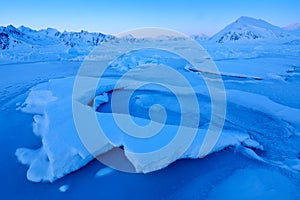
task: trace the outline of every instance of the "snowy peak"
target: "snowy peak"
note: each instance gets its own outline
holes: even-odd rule
[[[296,36],[300,37],[300,23],[293,23],[295,24],[291,24],[286,26],[281,29],[283,29],[291,33],[292,34],[296,35]],[[299,38],[297,39],[292,41],[291,44],[298,44],[300,43],[300,39]]]
[[[100,33],[90,33],[86,31],[76,32],[66,32],[68,31],[61,32],[53,28],[49,28],[40,30],[36,30],[23,26],[16,28],[11,25],[4,27],[0,27],[0,62],[4,63],[17,62],[40,61],[73,60],[83,60],[85,56],[89,54],[93,49],[104,41],[112,39],[113,36]]]
[[[69,32],[65,31],[62,33],[57,30],[53,28],[49,28],[40,30],[34,30],[30,28],[23,26],[16,28],[11,25],[5,27],[0,27],[0,49],[5,50],[15,50],[30,51],[35,48],[45,48],[50,45],[56,45],[67,48],[71,48],[76,47],[80,49],[91,49],[99,44],[104,41],[113,38],[109,35],[105,35],[101,33],[90,33],[86,31],[76,32]]]
[[[261,40],[264,39],[282,39],[292,37],[292,34],[291,34],[284,30],[265,21],[260,19],[256,19],[248,17],[243,16],[231,24],[226,27],[221,31],[214,36],[210,39],[218,43],[234,42],[239,41]]]
[[[7,37],[10,36],[18,39],[23,37],[24,35],[24,34],[13,26],[11,25],[10,25],[6,27],[0,27],[0,33],[3,35],[7,35]]]
[[[101,33],[91,33],[82,30],[81,32],[67,32],[65,31],[61,34],[56,33],[55,36],[59,36],[60,40],[64,42],[65,45],[70,45],[71,47],[78,46],[96,46],[100,44],[102,42],[108,39],[111,39],[112,37],[113,36],[108,36]]]
[[[57,29],[51,28],[46,28],[48,29],[43,29],[39,30],[40,33],[53,37],[57,37],[61,34]]]
[[[201,33],[196,35],[191,35],[191,39],[192,38],[197,41],[202,41],[210,39],[209,38],[209,36],[205,35],[207,34]]]
[[[293,23],[295,24],[291,24],[281,28],[285,29],[283,30],[293,31],[300,30],[300,23]]]
[[[233,23],[232,22],[232,26],[236,27],[237,28],[241,28],[245,26],[254,26],[264,28],[271,28],[271,29],[275,27],[275,26],[263,20],[259,19],[252,18],[250,17],[242,16]]]
[[[4,32],[13,36],[22,36],[23,34],[23,33],[13,26],[11,25],[10,25],[6,27],[1,27],[0,30],[2,32]]]
[[[23,33],[19,30],[14,27],[15,26],[10,25],[6,27],[0,27],[0,49],[4,50],[9,49],[9,46],[13,46],[12,45],[21,43],[22,38],[24,38],[24,40],[28,41],[29,38],[28,37],[26,38],[24,37],[24,33]]]
[[[36,32],[36,31],[28,27],[26,27],[22,25],[22,26],[19,27],[18,30],[23,33],[25,34],[28,33],[32,33]],[[10,26],[12,26],[11,24]]]

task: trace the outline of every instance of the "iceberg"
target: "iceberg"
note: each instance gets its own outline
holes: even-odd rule
[[[26,164],[30,166],[27,172],[27,178],[35,182],[42,181],[52,181],[65,175],[65,174],[80,168],[93,159],[93,158],[81,143],[76,131],[71,114],[71,106],[70,104],[73,79],[69,78],[58,80],[50,80],[49,82],[38,85],[32,89],[28,97],[23,105],[20,109],[24,112],[34,114],[33,130],[36,135],[40,136],[43,144],[41,148],[34,150],[23,148],[17,149],[16,154],[21,163]],[[64,84],[64,89],[60,86]],[[48,98],[44,98],[46,93]],[[110,148],[108,146],[104,148]]]
[[[134,139],[122,137],[118,137],[123,132],[115,125],[112,113],[103,113],[95,111],[95,106],[107,101],[107,93],[111,88],[110,84],[111,80],[106,81],[108,85],[101,87],[107,89],[102,91],[101,95],[94,100],[94,107],[82,104],[82,108],[87,112],[92,112],[96,114],[103,128],[113,134],[109,139],[101,134],[87,133],[86,136],[89,141],[92,137],[94,142],[92,145],[95,150],[91,153],[86,148],[82,140],[78,134],[74,123],[72,109],[72,89],[75,77],[68,78],[50,80],[49,82],[40,84],[32,88],[27,98],[20,108],[24,112],[34,114],[34,118],[33,129],[35,134],[41,137],[42,145],[39,149],[33,149],[21,148],[17,149],[16,154],[20,162],[29,166],[27,173],[27,179],[35,182],[44,181],[53,181],[67,174],[80,168],[85,165],[97,156],[108,152],[114,148],[124,146],[126,159],[134,166],[136,171],[145,173],[165,167],[176,160],[182,158],[199,158],[200,147],[205,135],[206,129],[202,128],[197,129],[197,134],[192,145],[178,158],[172,156],[174,151],[170,152],[161,153],[158,157],[154,158],[148,155],[138,154],[133,153],[138,150],[145,151],[150,151],[153,147],[153,143],[148,143],[148,147],[144,146],[142,150],[140,145],[135,143]],[[230,146],[240,145],[244,143],[253,148],[260,148],[259,144],[251,139],[249,135],[245,132],[238,132],[230,130],[224,130],[212,152],[218,151]],[[164,145],[166,141],[169,132],[176,132],[177,126],[170,124],[166,124],[161,135],[165,137],[158,138],[161,143],[156,145]],[[144,118],[134,117],[138,124],[149,124],[150,120]],[[90,119],[86,120],[88,125]],[[92,96],[85,98],[92,99]]]

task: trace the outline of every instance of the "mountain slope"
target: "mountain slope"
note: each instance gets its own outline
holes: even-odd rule
[[[240,17],[240,18],[231,24],[227,26],[222,30],[211,38],[212,41],[219,43],[234,42],[239,41],[262,40],[262,39],[266,40],[270,40],[285,39],[294,37],[293,34],[289,33],[289,32],[260,19],[256,19],[248,17]]]
[[[0,46],[2,50],[7,50],[14,47],[22,44],[27,45],[31,44],[33,45],[35,44],[35,40],[31,37],[27,35],[27,36],[23,33],[11,25],[10,25],[6,27],[0,27]]]
[[[0,48],[3,50],[21,50],[25,51],[28,50],[32,50],[32,48],[45,48],[50,45],[56,45],[65,46],[66,49],[76,47],[80,49],[85,48],[89,49],[94,47],[98,45],[102,42],[113,37],[109,35],[105,35],[101,33],[90,33],[85,31],[77,32],[69,32],[65,31],[62,33],[55,29],[51,28],[39,30],[40,31],[30,29],[30,28],[22,26],[18,28],[18,29],[11,25],[10,25],[6,27],[0,27]]]
[[[208,40],[209,38],[210,37],[203,33],[199,33],[201,34],[193,35],[192,34],[191,38],[197,41],[199,41]]]
[[[50,28],[39,30],[34,30],[24,26],[17,28],[11,25],[4,27],[0,27],[0,63],[23,62],[45,61],[64,60],[82,60],[91,50],[104,41],[112,39],[113,36],[100,33],[90,33],[85,31],[77,32],[60,32],[56,29]]]
[[[293,23],[295,24],[291,24],[284,27],[282,27],[282,29],[290,31],[300,30],[300,23]]]
[[[300,44],[300,23],[295,23],[293,24],[288,25],[284,27],[283,28],[283,29],[288,31],[293,34],[299,37],[298,39],[292,41],[291,44]]]

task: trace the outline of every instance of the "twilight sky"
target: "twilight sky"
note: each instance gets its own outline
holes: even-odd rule
[[[237,0],[155,0],[148,1],[146,0],[61,0],[7,0],[1,2],[0,21],[0,26],[5,26],[11,24],[17,27],[24,25],[36,29],[40,29],[48,27],[56,28],[61,31],[65,30],[72,31],[86,30],[114,34],[135,28],[146,27],[159,27],[173,29],[188,34],[193,34],[204,33],[210,35],[214,34],[241,16],[246,16],[263,19],[277,26],[284,26],[291,23],[300,22],[300,0],[253,0],[249,1]]]

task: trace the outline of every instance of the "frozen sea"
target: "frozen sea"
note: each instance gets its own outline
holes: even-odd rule
[[[75,76],[82,62],[47,62],[4,64],[0,65],[0,125],[0,144],[2,153],[0,155],[1,199],[81,199],[85,198],[134,199],[257,199],[300,199],[300,114],[300,74],[299,45],[289,46],[258,44],[250,45],[245,48],[238,48],[233,45],[214,47],[209,44],[202,44],[211,55],[222,75],[228,99],[227,116],[225,126],[230,130],[243,130],[254,140],[264,147],[260,150],[249,148],[247,144],[228,146],[201,159],[184,159],[176,161],[164,169],[146,174],[130,174],[109,169],[97,161],[93,160],[83,167],[51,183],[46,182],[34,183],[27,180],[26,175],[28,167],[20,163],[15,155],[16,149],[25,147],[31,149],[38,149],[41,145],[41,139],[32,133],[33,114],[25,113],[17,109],[26,99],[32,87],[50,80]]]

